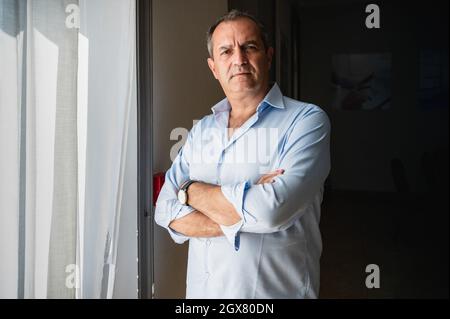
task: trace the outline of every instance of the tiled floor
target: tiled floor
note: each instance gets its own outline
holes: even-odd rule
[[[323,252],[321,262],[321,285],[320,298],[448,298],[448,194],[443,192],[439,194],[428,194],[374,193],[333,191],[325,197],[322,209],[321,228],[323,240]],[[380,289],[366,289],[365,280],[368,275],[365,271],[367,264],[377,264],[380,269]]]

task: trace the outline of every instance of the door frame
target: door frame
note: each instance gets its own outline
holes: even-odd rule
[[[152,63],[152,0],[136,0],[136,52],[137,98],[138,156],[137,171],[138,207],[137,222],[138,252],[138,298],[143,299],[148,299],[153,298],[154,271],[153,226],[153,179],[152,142],[153,134],[152,129],[153,115],[152,100],[153,94],[152,90],[153,86],[152,75],[153,66]]]

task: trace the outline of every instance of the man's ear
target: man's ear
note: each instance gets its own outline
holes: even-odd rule
[[[267,54],[269,69],[270,70],[272,62],[274,51],[273,47],[269,47],[267,50]]]
[[[207,61],[209,67],[215,78],[218,79],[217,74],[216,76],[215,64],[213,59],[212,58],[208,58]]]

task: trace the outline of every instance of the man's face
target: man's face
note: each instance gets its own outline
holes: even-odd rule
[[[258,26],[251,19],[245,18],[238,18],[240,19],[220,23],[215,30],[212,36],[213,54],[213,58],[208,58],[208,64],[215,77],[220,83],[226,95],[238,93],[248,93],[253,94],[264,93],[268,86],[269,78],[269,73],[273,52],[272,48],[265,49]]]

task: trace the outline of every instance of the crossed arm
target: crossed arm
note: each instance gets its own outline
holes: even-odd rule
[[[190,237],[215,237],[222,236],[223,233],[219,225],[229,226],[238,222],[241,218],[231,203],[226,199],[221,190],[220,186],[208,184],[200,182],[194,182],[188,189],[188,204],[197,210],[179,219],[173,220],[168,226],[178,232]],[[264,175],[258,180],[257,184],[270,183],[274,181],[275,177],[284,173],[284,170],[281,169]]]
[[[183,242],[186,237],[211,237],[222,236],[222,229],[229,240],[235,228],[231,227],[226,229],[223,227],[242,224],[239,231],[251,233],[271,233],[286,229],[307,210],[315,199],[318,199],[324,181],[330,170],[329,138],[330,126],[328,118],[323,111],[313,110],[300,120],[296,121],[293,125],[284,144],[277,163],[288,171],[272,185],[266,183],[281,173],[273,172],[263,176],[256,184],[244,189],[247,185],[243,182],[232,185],[214,185],[197,182],[192,184],[188,190],[188,206],[182,206],[176,198],[177,188],[189,174],[189,164],[188,159],[192,159],[192,133],[185,146],[173,164],[166,177],[171,182],[164,185],[155,212],[155,220],[159,225],[169,228],[169,232],[176,242]],[[235,209],[233,205],[241,205],[242,209],[246,214],[246,221],[242,223],[241,216]],[[180,238],[173,234],[170,230],[186,235]],[[232,203],[228,202],[228,198],[234,199]]]
[[[179,219],[173,220],[169,225],[170,228],[189,237],[218,237],[223,235],[222,231],[218,224],[202,213],[197,210]]]

